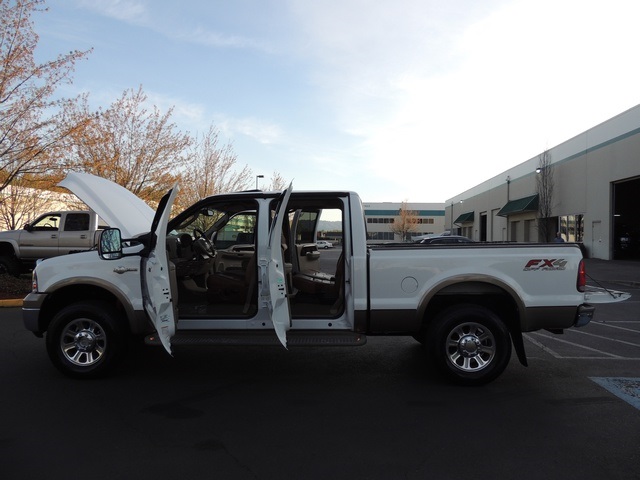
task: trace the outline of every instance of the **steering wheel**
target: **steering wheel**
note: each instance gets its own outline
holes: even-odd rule
[[[214,257],[216,254],[215,248],[212,242],[207,238],[205,234],[201,229],[195,228],[193,231],[196,238],[193,246],[194,250],[204,256],[209,256]]]

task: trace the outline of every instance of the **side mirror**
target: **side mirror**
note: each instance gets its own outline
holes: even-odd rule
[[[32,231],[32,227],[30,223],[26,223],[23,227],[24,230],[28,232],[30,232]]]
[[[115,228],[109,228],[102,231],[98,245],[98,252],[101,259],[108,260],[114,260],[122,258],[123,254],[122,249],[122,242],[120,229]]]

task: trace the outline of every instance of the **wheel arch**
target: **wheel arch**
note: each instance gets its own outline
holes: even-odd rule
[[[0,255],[12,256],[16,256],[16,245],[14,245],[14,242],[7,240],[3,240],[1,241],[0,242]]]
[[[118,320],[129,333],[145,333],[148,329],[148,323],[143,313],[135,310],[122,291],[116,288],[108,288],[97,282],[75,278],[73,283],[59,285],[49,293],[42,305],[39,317],[40,323],[39,327],[42,332],[46,331],[53,317],[63,308],[78,301],[97,300],[106,302],[113,306],[121,315]]]
[[[432,321],[444,310],[452,306],[463,304],[471,304],[483,306],[496,314],[504,322],[508,329],[519,360],[522,365],[527,366],[526,356],[521,327],[521,323],[525,310],[524,302],[513,288],[496,278],[484,276],[461,276],[448,279],[437,285],[422,299],[418,311],[419,318],[422,318],[421,333],[425,334]]]

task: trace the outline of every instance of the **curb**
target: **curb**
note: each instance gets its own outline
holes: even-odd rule
[[[23,299],[7,299],[5,300],[0,300],[0,308],[5,307],[22,307],[23,303]]]

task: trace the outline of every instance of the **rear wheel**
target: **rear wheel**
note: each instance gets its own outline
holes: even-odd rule
[[[120,361],[126,350],[126,339],[124,330],[117,320],[117,313],[111,305],[105,302],[97,301],[88,301],[78,303],[65,307],[54,317],[48,329],[46,340],[47,350],[52,363],[63,373],[68,376],[78,378],[92,378],[106,375]]]
[[[446,309],[435,318],[428,333],[427,340],[430,354],[438,369],[448,378],[465,385],[479,385],[488,383],[498,377],[506,367],[511,357],[511,342],[509,332],[503,321],[492,311],[484,307],[476,305],[461,305]]]

